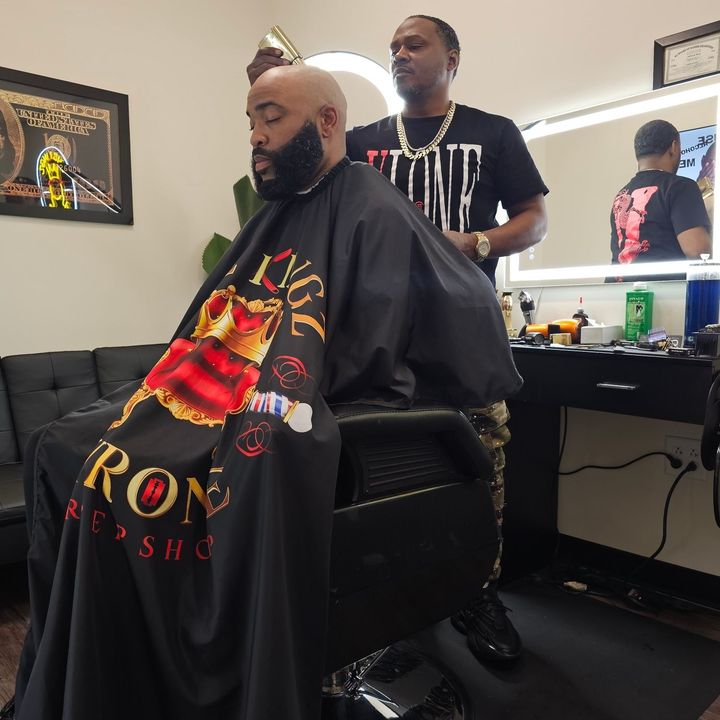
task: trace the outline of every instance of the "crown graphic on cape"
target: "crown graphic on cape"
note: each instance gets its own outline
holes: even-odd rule
[[[139,402],[153,396],[179,420],[186,420],[196,424],[212,426],[223,422],[226,414],[243,411],[254,393],[262,365],[283,316],[283,303],[278,297],[269,300],[247,299],[238,295],[235,286],[229,285],[226,289],[215,290],[201,307],[196,326],[190,340],[180,337],[172,342],[165,353],[147,375],[142,385],[130,399],[123,410],[123,416],[110,427],[117,427],[125,421]]]
[[[192,337],[198,339],[214,337],[232,352],[260,366],[267,353],[282,316],[282,301],[278,299],[262,300],[256,299],[248,301],[243,297],[237,295],[235,286],[230,285],[225,289],[215,290],[201,308],[197,324]]]

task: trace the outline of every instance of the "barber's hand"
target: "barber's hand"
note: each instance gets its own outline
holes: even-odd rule
[[[471,233],[463,233],[448,230],[443,233],[460,251],[472,260],[476,260],[476,249],[477,239],[475,235]]]
[[[258,49],[252,62],[247,66],[246,71],[251,85],[266,71],[272,68],[292,64],[286,59],[282,58],[282,52],[279,48],[269,47]]]

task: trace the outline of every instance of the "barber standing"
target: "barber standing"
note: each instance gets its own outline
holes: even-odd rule
[[[405,103],[402,113],[347,132],[347,152],[351,160],[371,163],[405,194],[467,256],[480,265],[494,286],[498,258],[517,253],[542,241],[548,225],[543,195],[548,192],[515,124],[506,118],[456,103],[450,99],[450,87],[460,63],[460,46],[455,30],[439,18],[414,14],[401,23],[390,42],[391,68],[396,91]],[[454,627],[467,636],[468,646],[478,659],[508,665],[520,656],[522,643],[496,591],[501,568],[499,552],[491,578],[475,601],[451,618]],[[504,501],[504,446],[510,437],[506,424],[509,417],[504,400],[486,408],[472,410],[472,418],[494,461],[493,493],[499,526],[502,522]],[[275,48],[261,48],[247,69],[251,84],[267,69],[288,63]],[[499,201],[510,216],[508,222],[499,227],[495,217]]]

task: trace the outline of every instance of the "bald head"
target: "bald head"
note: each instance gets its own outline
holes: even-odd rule
[[[340,120],[339,124],[344,132],[347,113],[347,102],[339,85],[331,74],[321,69],[306,65],[290,65],[271,69],[262,74],[251,88],[248,97],[248,108],[252,97],[260,93],[271,93],[282,97],[287,104],[305,108],[310,112],[318,112],[323,106],[331,105],[336,109]]]
[[[252,169],[258,191],[265,199],[278,199],[306,189],[311,186],[345,156],[346,100],[337,82],[329,73],[306,65],[294,65],[274,68],[263,73],[249,90],[247,101],[247,113],[250,120],[253,151]]]

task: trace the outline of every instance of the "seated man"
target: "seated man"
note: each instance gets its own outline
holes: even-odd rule
[[[17,720],[215,720],[222,718],[302,720],[319,717],[333,502],[340,436],[328,403],[360,402],[403,408],[420,399],[462,407],[485,406],[508,397],[520,387],[491,283],[386,179],[366,164],[352,164],[345,157],[345,100],[333,77],[317,69],[295,66],[267,71],[248,93],[253,171],[260,195],[270,201],[245,227],[194,299],[165,354],[140,385],[129,387],[51,425],[33,438],[27,462],[33,494],[29,559],[32,617],[17,684]]]

